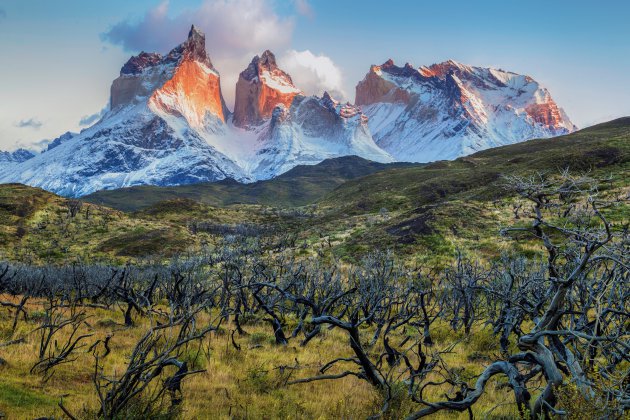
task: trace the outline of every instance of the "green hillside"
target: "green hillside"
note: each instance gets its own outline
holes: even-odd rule
[[[320,204],[334,208],[338,212],[355,212],[375,211],[385,205],[392,208],[420,206],[454,196],[476,199],[493,199],[502,197],[506,192],[500,187],[503,175],[531,173],[535,171],[556,172],[567,168],[573,172],[590,172],[600,174],[610,172],[620,180],[626,179],[630,157],[630,116],[591,127],[571,134],[550,139],[538,139],[483,151],[452,161],[440,161],[421,167],[402,168],[378,173],[345,183],[321,200]]]
[[[352,261],[371,250],[389,248],[406,257],[410,263],[446,263],[459,248],[485,258],[493,258],[510,245],[497,235],[500,228],[511,222],[517,201],[505,187],[504,175],[541,173],[556,174],[566,167],[575,173],[589,172],[591,176],[608,179],[604,186],[606,194],[627,194],[630,175],[630,118],[624,118],[553,139],[535,140],[485,151],[463,158],[424,165],[384,165],[353,157],[328,160],[318,165],[298,167],[273,180],[242,185],[233,181],[175,187],[137,187],[97,193],[85,198],[77,215],[71,217],[69,207],[73,201],[38,189],[14,184],[0,185],[0,251],[6,258],[44,262],[74,259],[114,259],[118,261],[155,256],[165,257],[211,244],[228,234],[262,237],[271,245],[288,239],[302,256],[331,256]],[[627,205],[610,214],[614,220],[630,219]]]
[[[530,141],[484,151],[453,161],[440,161],[418,168],[402,168],[380,172],[345,183],[318,202],[320,210],[324,215],[320,223],[325,224],[327,232],[334,232],[344,240],[339,245],[339,255],[361,254],[375,247],[393,249],[411,256],[420,262],[430,260],[434,263],[442,261],[444,256],[453,255],[456,249],[472,250],[479,255],[493,257],[509,245],[496,236],[500,228],[507,225],[513,216],[514,199],[506,188],[504,175],[526,175],[540,172],[553,175],[567,168],[574,174],[588,173],[592,177],[609,179],[605,186],[611,193],[627,194],[630,171],[630,118],[623,118],[556,138]],[[623,213],[616,213],[610,216],[620,220],[630,218],[626,205]],[[371,223],[366,222],[366,215],[383,213],[383,217],[371,217]]]
[[[346,181],[390,168],[422,166],[417,164],[399,163],[385,164],[369,161],[356,156],[347,156],[324,161],[316,165],[304,165],[298,166],[271,180],[246,184],[242,184],[230,179],[214,183],[203,183],[170,187],[140,186],[107,191],[103,190],[84,197],[85,201],[110,207],[125,211],[134,211],[149,207],[161,201],[179,198],[184,198],[215,206],[224,206],[236,204],[257,204],[284,207],[301,206],[314,202]]]

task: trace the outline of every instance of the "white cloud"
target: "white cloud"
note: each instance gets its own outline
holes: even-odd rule
[[[102,39],[113,44],[121,45],[125,50],[136,53],[142,50],[165,53],[185,40],[192,23],[206,33],[206,48],[213,63],[222,76],[223,93],[229,105],[233,100],[235,86],[239,73],[244,69],[255,54],[259,54],[266,49],[283,50],[289,46],[293,35],[294,23],[293,17],[281,17],[274,11],[271,0],[205,0],[198,8],[185,10],[174,16],[169,16],[169,5],[168,0],[150,10],[138,21],[125,20],[115,25],[102,35]]]
[[[339,67],[328,57],[322,54],[318,55],[313,54],[310,50],[299,51],[293,50],[289,50],[278,60],[280,69],[281,68],[291,75],[295,85],[306,93],[321,95],[324,91],[328,91],[331,95],[337,99],[346,100],[346,95],[343,89],[342,79],[342,73]]]
[[[18,128],[31,128],[37,130],[42,127],[43,123],[37,118],[36,117],[32,117],[28,119],[23,119],[18,122],[14,123],[14,126]]]
[[[94,123],[101,119],[102,116],[108,111],[109,107],[110,106],[105,106],[102,110],[96,113],[88,115],[85,115],[80,119],[79,124],[81,126],[90,126]]]
[[[295,7],[297,12],[301,15],[305,16],[309,18],[314,18],[314,11],[308,1],[309,0],[295,0]]]

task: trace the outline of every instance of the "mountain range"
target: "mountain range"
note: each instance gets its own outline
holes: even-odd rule
[[[266,51],[255,57],[239,75],[233,112],[226,106],[221,90],[220,76],[205,48],[205,35],[193,26],[184,42],[165,55],[143,52],[127,61],[112,84],[109,109],[94,125],[78,133],[67,133],[50,143],[47,150],[39,154],[22,151],[0,153],[0,183],[16,182],[39,187],[65,196],[81,196],[98,191],[138,185],[180,185],[231,179],[245,183],[274,178],[299,165],[313,165],[330,158],[354,155],[380,163],[400,161],[425,162],[455,158],[493,147],[569,133],[577,129],[543,86],[530,77],[495,69],[469,66],[452,61],[416,68],[409,64],[399,67],[390,60],[379,66],[373,66],[356,88],[355,104],[339,102],[326,93],[321,96],[307,96],[293,82],[290,75],[279,68],[273,53]]]

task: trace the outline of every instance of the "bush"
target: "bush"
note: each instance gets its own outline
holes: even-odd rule
[[[270,342],[275,343],[275,341],[274,337],[273,337],[268,334],[261,332],[254,332],[249,336],[249,340],[252,345],[260,345],[266,342]]]
[[[613,399],[609,401],[604,394],[594,387],[595,395],[590,399],[585,398],[578,388],[575,383],[569,383],[556,389],[555,393],[558,399],[558,408],[567,411],[566,420],[597,419],[614,419],[623,417],[623,410],[621,410],[617,401]]]

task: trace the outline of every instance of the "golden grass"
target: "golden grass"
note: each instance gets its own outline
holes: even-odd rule
[[[274,345],[271,328],[262,322],[245,325],[248,335],[235,338],[241,347],[241,352],[232,347],[229,332],[223,329],[208,336],[202,343],[202,351],[197,355],[198,346],[191,347],[187,353],[204,372],[186,378],[183,384],[184,401],[182,417],[188,419],[212,418],[225,419],[347,419],[364,418],[380,410],[381,397],[367,382],[354,377],[287,386],[283,385],[288,375],[293,379],[315,375],[319,367],[335,357],[352,356],[347,339],[342,331],[324,329],[323,334],[301,348],[297,339],[292,339],[287,347]],[[38,335],[34,332],[42,313],[42,304],[33,300],[27,304],[30,317],[28,322],[21,321],[15,334],[9,335],[12,318],[5,308],[0,313],[0,342],[23,336],[25,343],[0,348],[0,356],[8,363],[0,368],[0,410],[10,418],[35,418],[41,416],[62,416],[57,404],[62,396],[66,407],[80,417],[86,409],[93,413],[98,406],[92,379],[94,361],[86,346],[79,351],[75,362],[57,367],[51,379],[44,383],[42,377],[28,372],[37,359]],[[148,318],[138,318],[136,327],[125,328],[121,311],[87,308],[89,317],[82,331],[95,334],[87,340],[88,344],[113,332],[111,343],[112,354],[105,359],[105,373],[110,375],[124,371],[129,353],[148,325]],[[438,325],[434,337],[438,349],[458,341],[452,352],[443,358],[470,382],[498,352],[496,341],[489,330],[478,327],[470,338],[453,333],[446,325]],[[474,414],[482,418],[509,417],[517,415],[510,389],[500,387],[501,379],[496,379],[487,387],[488,391],[474,407]],[[404,397],[397,411],[388,414],[389,418],[399,418],[418,406]],[[467,418],[467,414],[440,412],[433,418]],[[441,401],[446,388],[429,393],[430,398]],[[285,369],[281,374],[281,366],[295,366],[297,360],[300,370]],[[365,328],[363,336],[366,341],[371,337],[371,329]]]

